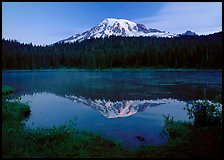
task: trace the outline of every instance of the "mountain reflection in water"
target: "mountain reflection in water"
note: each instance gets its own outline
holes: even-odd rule
[[[124,100],[120,101],[112,102],[109,100],[96,100],[86,99],[83,97],[72,96],[68,96],[66,95],[65,97],[70,99],[74,101],[75,102],[84,104],[91,107],[99,112],[103,115],[108,118],[112,118],[125,117],[132,115],[138,112],[141,112],[145,110],[149,107],[157,106],[163,104],[169,103],[177,101],[178,100],[172,99],[168,99],[148,100]]]
[[[186,102],[173,99],[143,100],[125,100],[112,102],[108,100],[93,100],[75,96],[59,96],[52,93],[43,92],[37,93],[21,95],[20,102],[29,104],[31,109],[31,115],[25,122],[24,120],[25,127],[36,128],[42,127],[49,128],[66,124],[69,124],[69,121],[75,118],[77,123],[74,127],[80,130],[88,131],[97,133],[101,133],[103,137],[120,141],[124,147],[128,148],[137,147],[148,144],[159,145],[164,144],[167,140],[161,138],[160,133],[164,123],[164,119],[162,115],[170,114],[175,120],[188,121],[186,111],[182,108],[186,106]],[[144,137],[145,141],[139,141],[136,136]]]

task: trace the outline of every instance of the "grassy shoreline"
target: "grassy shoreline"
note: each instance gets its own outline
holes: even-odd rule
[[[165,120],[165,124],[167,124],[173,129],[169,130],[166,129],[169,135],[171,130],[174,136],[168,138],[168,143],[161,146],[152,146],[150,145],[136,149],[125,149],[117,142],[105,139],[100,135],[76,130],[75,128],[63,125],[59,127],[31,129],[31,128],[24,129],[23,120],[29,117],[30,111],[30,106],[15,102],[6,101],[7,95],[2,96],[2,156],[6,158],[24,157],[48,157],[52,158],[65,157],[79,157],[84,158],[89,157],[93,158],[94,157],[109,158],[114,157],[151,158],[174,158],[209,157],[220,157],[222,152],[221,148],[222,148],[219,137],[217,137],[217,133],[212,130],[202,130],[186,123],[167,120]],[[75,122],[70,121],[73,126]]]

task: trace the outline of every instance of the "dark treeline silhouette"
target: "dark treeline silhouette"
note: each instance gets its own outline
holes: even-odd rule
[[[70,43],[58,43],[46,46],[35,46],[31,44],[26,44],[20,43],[14,40],[2,40],[2,65],[3,69],[30,69],[71,67],[86,68],[107,68],[122,67],[126,68],[137,67],[159,67],[182,68],[221,68],[222,62],[222,32],[204,36],[184,36],[172,38],[141,37],[120,37],[112,36],[109,38],[105,38],[91,39],[80,42]]]

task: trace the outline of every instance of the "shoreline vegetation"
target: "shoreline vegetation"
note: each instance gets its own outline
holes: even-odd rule
[[[91,133],[79,131],[74,128],[75,122],[70,120],[72,126],[64,125],[59,127],[31,129],[32,128],[24,128],[23,122],[32,113],[28,105],[17,102],[11,102],[7,101],[7,95],[14,90],[8,86],[2,86],[2,158],[29,157],[56,157],[74,157],[72,158],[79,157],[114,157],[163,158],[188,158],[192,157],[197,158],[201,157],[206,158],[215,158],[222,157],[222,127],[219,125],[215,125],[211,127],[201,127],[189,124],[183,122],[175,121],[172,117],[164,115],[164,126],[161,135],[168,136],[168,141],[165,145],[155,146],[150,145],[136,149],[124,149],[119,142],[104,139],[100,134]],[[198,113],[191,109],[193,108],[187,108],[193,113]]]
[[[39,69],[14,69],[2,70],[2,72],[38,72],[53,71],[57,71],[74,72],[81,72],[86,71],[101,72],[130,72],[153,71],[165,71],[170,72],[175,71],[179,72],[186,71],[222,71],[222,69],[207,69],[189,68],[162,68],[149,67],[145,68],[103,68],[99,69],[81,68],[57,68]]]

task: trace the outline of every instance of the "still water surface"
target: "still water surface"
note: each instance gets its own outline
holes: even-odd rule
[[[76,128],[83,130],[102,133],[104,137],[114,139],[122,142],[125,147],[136,147],[141,145],[152,144],[158,145],[166,142],[166,138],[162,140],[160,133],[164,121],[163,114],[169,114],[173,116],[175,120],[188,121],[186,113],[183,109],[190,100],[203,99],[205,92],[207,97],[211,99],[221,93],[222,80],[221,71],[172,71],[150,70],[149,71],[109,72],[81,71],[52,71],[40,72],[36,71],[32,72],[2,72],[3,84],[11,86],[16,89],[13,96],[20,95],[22,102],[30,104],[31,108],[31,114],[29,118],[25,123],[26,127],[48,127],[57,126],[68,123],[72,119],[77,118],[77,124]],[[145,138],[145,141],[139,141],[135,136],[141,136]]]

